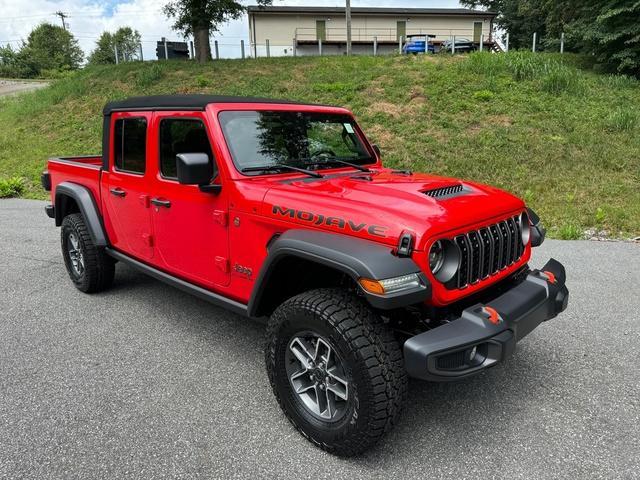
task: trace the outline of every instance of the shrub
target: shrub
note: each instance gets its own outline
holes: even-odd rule
[[[0,198],[11,197],[20,195],[24,190],[24,182],[22,178],[16,177],[12,177],[7,179],[0,179]]]

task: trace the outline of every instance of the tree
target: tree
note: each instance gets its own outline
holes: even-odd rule
[[[526,48],[530,46],[532,34],[537,31],[542,47],[557,49],[561,34],[565,33],[565,49],[586,54],[595,60],[597,64],[607,70],[640,76],[640,1],[634,0],[460,0],[463,5],[475,8],[479,6],[498,13],[496,21],[499,26],[509,32],[511,45],[515,48]]]
[[[121,27],[114,33],[104,31],[96,42],[96,46],[89,58],[89,64],[115,64],[115,48],[117,45],[118,57],[118,61],[131,61],[139,58],[139,50],[141,38],[139,32],[128,27]]]
[[[46,23],[42,23],[31,32],[18,53],[16,60],[24,70],[26,76],[37,76],[46,71],[61,71],[78,69],[83,60],[84,54],[72,34],[61,27]]]
[[[186,36],[193,35],[196,59],[200,62],[211,61],[210,34],[218,31],[220,26],[230,20],[240,18],[246,10],[246,6],[235,0],[173,0],[162,9],[167,16],[176,19],[172,29],[182,32]],[[258,4],[262,6],[271,4],[273,0],[257,0]]]

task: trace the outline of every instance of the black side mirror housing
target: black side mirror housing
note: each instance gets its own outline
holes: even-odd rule
[[[221,189],[221,185],[214,185],[210,183],[214,175],[213,164],[206,153],[183,153],[176,156],[177,176],[180,184],[189,185],[198,185],[201,191],[211,193],[218,193]]]
[[[373,149],[379,158],[380,156],[381,158],[381,151],[378,145],[376,144],[372,144]]]

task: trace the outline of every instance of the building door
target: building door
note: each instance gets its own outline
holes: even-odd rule
[[[397,35],[396,39],[397,41],[401,39],[401,38],[405,40],[406,40],[406,21],[398,21],[397,24]]]
[[[473,41],[474,43],[478,43],[481,41],[481,37],[483,28],[483,22],[479,21],[480,22],[474,22],[473,37]]]
[[[326,41],[326,21],[324,20],[317,20],[316,23],[316,34],[317,40]]]

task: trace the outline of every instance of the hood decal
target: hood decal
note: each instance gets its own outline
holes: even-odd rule
[[[380,225],[370,224],[360,222],[336,216],[328,216],[304,210],[298,210],[282,207],[274,204],[272,208],[272,213],[276,216],[288,217],[292,219],[295,218],[310,225],[334,227],[349,232],[357,233],[365,230],[370,235],[378,237],[385,238],[388,227]]]

